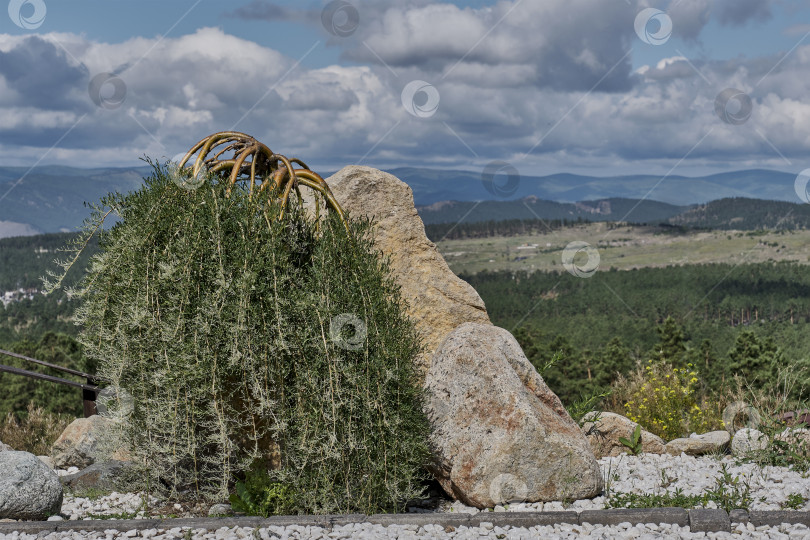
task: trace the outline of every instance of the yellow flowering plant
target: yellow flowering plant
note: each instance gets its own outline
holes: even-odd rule
[[[665,362],[649,360],[643,367],[638,369],[629,378],[621,378],[614,383],[614,394],[618,399],[613,401],[618,413],[623,414],[631,420],[638,423],[645,429],[661,437],[667,441],[680,437],[688,436],[692,432],[703,433],[716,428],[721,429],[721,423],[716,411],[718,407],[712,407],[704,400],[699,398],[699,374],[691,363],[684,368],[677,368]]]

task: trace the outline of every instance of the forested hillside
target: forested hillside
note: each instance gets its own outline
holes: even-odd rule
[[[741,198],[725,198],[691,208],[678,215],[669,218],[668,223],[692,227],[719,229],[753,230],[764,229],[810,229],[810,204],[797,204],[788,202]]]
[[[76,233],[56,233],[44,235],[0,239],[0,297],[4,291],[23,289],[34,289],[33,298],[8,303],[4,306],[0,301],[0,346],[8,345],[24,338],[35,342],[48,332],[59,332],[74,336],[77,328],[69,319],[78,302],[68,299],[63,290],[46,297],[41,294],[42,278],[48,270],[57,270],[55,259],[67,259],[69,254],[59,251],[76,237]],[[82,276],[90,256],[98,251],[98,241],[93,239],[65,281],[68,286],[75,284]]]
[[[548,231],[548,226],[557,227],[560,223],[607,222],[623,221],[627,223],[666,224],[696,229],[749,230],[777,229],[781,230],[810,229],[810,205],[779,201],[742,198],[726,198],[691,207],[679,207],[653,201],[640,201],[628,199],[616,199],[563,203],[528,198],[520,201],[487,201],[479,203],[464,203],[449,201],[418,209],[430,238],[478,238],[490,236],[509,236],[526,234],[522,231]]]
[[[467,239],[478,238],[507,237],[543,234],[575,225],[588,223],[588,220],[563,220],[555,219],[551,220],[531,219],[508,219],[510,220],[492,221],[449,223],[425,224],[425,231],[428,238],[432,241]],[[614,223],[608,221],[608,227],[614,227]]]
[[[0,239],[0,292],[20,288],[35,288],[40,289],[42,284],[41,277],[45,275],[46,270],[58,270],[54,260],[68,258],[65,254],[60,252],[72,239],[76,238],[76,233],[56,233],[32,236],[23,236]],[[82,267],[86,266],[90,256],[98,251],[98,241],[94,236],[80,262]],[[66,283],[71,284],[82,277],[80,272],[76,272],[68,276]]]
[[[445,201],[418,208],[419,214],[425,224],[450,223],[463,223],[467,224],[518,219],[523,220],[614,221],[629,221],[641,223],[658,223],[683,212],[690,207],[678,206],[651,200],[613,198],[583,201],[574,203],[564,203],[540,199],[534,195],[519,200],[466,202],[454,201]]]
[[[771,377],[774,362],[810,365],[810,275],[805,264],[784,262],[689,264],[616,271],[606,264],[587,280],[559,271],[487,271],[462,275],[482,296],[493,323],[514,332],[532,362],[541,369],[561,350],[562,360],[545,371],[544,376],[567,405],[586,394],[606,388],[619,373],[626,373],[643,360],[660,354],[663,346],[667,359],[697,365],[701,372],[701,383],[715,389],[738,373],[751,378]],[[69,318],[78,303],[59,293],[52,296],[35,295],[34,299],[0,305],[0,347],[89,369],[71,338],[78,331]],[[40,278],[72,235],[62,234],[0,240],[0,282],[5,287],[40,287]],[[459,234],[472,235],[531,231],[536,222],[514,221],[457,227]],[[804,232],[783,233],[783,240],[772,248],[791,256],[791,247]],[[761,241],[757,233],[727,235],[724,231],[716,241],[726,242]],[[582,225],[572,228],[562,221],[545,223],[559,234],[579,233]],[[87,254],[70,278],[77,281],[86,262]],[[447,234],[447,230],[429,227],[430,234]],[[608,247],[601,247],[604,261],[610,261]],[[668,235],[661,235],[657,247],[666,246]],[[617,248],[630,252],[631,247],[620,242]],[[645,245],[649,260],[653,246]],[[93,243],[88,254],[99,249]]]
[[[82,393],[81,389],[33,379],[14,374],[0,372],[0,387],[3,391],[0,395],[0,415],[4,416],[10,412],[23,413],[31,402],[52,412],[82,416]],[[39,339],[23,339],[15,343],[0,347],[9,349],[13,352],[80,371],[94,373],[96,366],[87,362],[77,342],[69,336],[46,331]],[[6,355],[0,355],[0,364],[2,364],[81,382],[87,382],[76,377]]]
[[[599,271],[586,280],[564,272],[487,272],[461,276],[477,290],[485,302],[493,323],[515,332],[531,360],[539,367],[549,361],[554,352],[563,351],[563,359],[544,374],[551,386],[567,404],[587,393],[606,387],[618,372],[626,372],[642,359],[651,357],[660,338],[659,328],[670,316],[674,325],[668,332],[682,335],[675,340],[682,346],[681,363],[693,362],[701,370],[703,383],[716,388],[737,373],[751,379],[771,376],[771,361],[778,356],[781,362],[810,363],[810,275],[803,266],[788,263],[728,265],[692,265],[619,271]]]

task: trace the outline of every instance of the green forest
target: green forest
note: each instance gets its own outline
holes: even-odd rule
[[[487,272],[461,276],[477,290],[485,302],[493,323],[513,331],[533,364],[541,371],[558,351],[562,358],[543,372],[544,378],[567,405],[582,397],[608,388],[619,373],[626,374],[647,359],[664,359],[679,368],[691,363],[701,371],[701,383],[712,391],[739,375],[754,383],[772,378],[777,367],[789,363],[806,367],[810,354],[810,278],[805,267],[787,262],[737,265],[720,264],[675,266],[624,271],[599,271],[586,280],[564,272]]]
[[[516,236],[545,233],[579,224],[588,223],[588,221],[581,218],[576,220],[558,219],[549,220],[533,219],[514,219],[494,221],[493,220],[472,222],[425,224],[426,237],[435,243],[442,240],[451,240],[473,238],[485,238],[509,236]]]
[[[0,292],[20,288],[42,288],[42,278],[47,270],[57,271],[58,267],[53,261],[58,258],[68,258],[60,251],[64,248],[76,237],[76,233],[55,233],[40,235],[15,237],[0,239]],[[81,260],[82,266],[86,266],[90,256],[98,251],[98,240],[93,238]],[[79,271],[65,278],[67,286],[73,284],[83,276]]]
[[[448,201],[418,208],[428,231],[467,230],[471,235],[456,238],[481,237],[481,231],[496,229],[512,234],[515,222],[532,223],[532,230],[545,230],[545,223],[564,221],[570,223],[609,221],[628,221],[653,225],[661,224],[703,229],[742,230],[783,229],[787,230],[806,229],[810,227],[810,206],[791,202],[737,197],[719,199],[704,204],[687,206],[674,206],[656,201],[614,198],[574,203],[559,203],[530,197],[521,200],[468,202]]]
[[[93,373],[96,366],[87,363],[77,342],[73,338],[79,330],[70,319],[79,302],[68,298],[62,290],[50,296],[36,294],[33,299],[10,303],[4,307],[0,302],[0,348],[77,370]],[[59,251],[77,236],[74,232],[0,239],[0,293],[20,288],[42,290],[42,278],[48,270],[57,270],[55,259],[68,257]],[[82,412],[82,390],[0,372],[0,387],[4,392],[0,396],[0,417],[10,412],[24,415],[30,402],[45,407],[48,411],[80,416]],[[5,355],[0,355],[0,364],[83,382],[83,380]],[[86,267],[90,256],[98,251],[98,243],[94,239],[80,259],[80,267],[74,270],[64,281],[69,285],[75,284],[84,275],[80,269]]]

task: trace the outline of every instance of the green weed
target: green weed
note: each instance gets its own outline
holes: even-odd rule
[[[677,488],[672,492],[653,494],[619,493],[610,493],[607,497],[606,508],[649,508],[670,507],[693,508],[706,507],[711,501],[718,508],[728,511],[735,509],[748,509],[753,501],[750,486],[738,477],[732,477],[724,464],[720,475],[717,479],[714,487],[699,495],[684,495],[682,488]]]

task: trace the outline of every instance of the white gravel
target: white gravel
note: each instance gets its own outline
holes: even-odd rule
[[[708,538],[715,539],[810,539],[810,529],[802,525],[771,527],[736,526],[731,533],[691,533],[688,528],[675,525],[633,525],[626,523],[615,526],[605,526],[560,524],[555,526],[521,527],[499,527],[485,522],[478,527],[445,528],[440,526],[391,525],[387,527],[362,523],[327,528],[302,526],[273,527],[258,529],[248,527],[222,528],[215,531],[185,528],[120,531],[54,533],[44,536],[16,533],[1,538],[33,540],[38,538],[53,539],[83,538],[92,539],[118,539],[135,538],[168,539],[184,538],[207,539],[258,538],[263,540],[278,539],[318,539],[329,540],[357,538],[416,539],[505,539],[510,540],[543,538],[548,539],[636,539],[643,540],[679,538],[688,539]]]
[[[612,458],[604,458],[599,461],[607,489],[614,493],[659,494],[666,492],[673,493],[680,488],[685,495],[698,495],[715,488],[724,464],[728,474],[750,487],[753,500],[750,510],[781,510],[789,495],[800,495],[810,501],[810,474],[801,473],[782,467],[762,467],[749,463],[737,465],[736,459],[730,456],[718,457],[693,457],[682,454],[678,456],[647,454],[639,456],[622,455]],[[493,511],[526,511],[597,510],[605,508],[606,498],[602,496],[593,499],[576,501],[567,507],[561,501],[541,503],[523,503],[511,504],[506,508],[498,506]],[[443,511],[476,513],[480,510],[457,502],[445,504]],[[806,503],[797,510],[810,510],[810,503]]]
[[[248,527],[224,528],[214,531],[183,529],[152,529],[140,531],[68,532],[40,536],[14,533],[0,538],[28,539],[39,538],[179,538],[188,537],[204,539],[237,538],[309,538],[326,540],[341,538],[501,538],[507,539],[538,538],[650,539],[661,538],[805,538],[810,540],[810,529],[802,525],[756,528],[751,525],[737,524],[731,533],[691,533],[688,527],[655,524],[604,526],[562,524],[529,528],[513,527],[494,527],[486,522],[479,527],[444,528],[439,526],[394,525],[386,527],[362,523],[326,529],[300,526],[274,527],[255,530]],[[810,481],[808,475],[779,467],[762,467],[752,464],[737,464],[732,457],[694,457],[645,454],[641,456],[623,456],[599,460],[608,488],[615,493],[652,493],[673,492],[679,488],[687,495],[698,494],[714,488],[725,464],[727,473],[750,486],[753,499],[752,510],[780,510],[789,495],[800,495],[810,501]],[[62,509],[63,517],[70,519],[90,519],[89,514],[116,516],[138,512],[137,517],[143,517],[143,496],[135,493],[117,493],[93,499],[72,496],[66,492]],[[483,511],[505,512],[604,509],[605,496],[590,500],[577,501],[567,506],[562,501],[542,503],[516,503]],[[478,509],[466,506],[457,501],[444,504],[436,510],[410,509],[417,512],[479,513]],[[806,503],[799,510],[810,510],[810,503]],[[153,507],[159,502],[152,498],[149,505]],[[187,517],[186,513],[178,510],[178,516]]]

